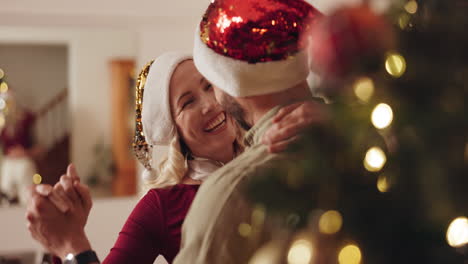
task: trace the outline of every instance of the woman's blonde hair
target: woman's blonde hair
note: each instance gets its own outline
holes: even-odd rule
[[[157,175],[156,179],[150,180],[145,180],[144,185],[144,189],[147,190],[155,188],[163,188],[172,186],[180,183],[183,179],[188,169],[186,158],[182,150],[181,143],[178,136],[176,134],[170,142],[166,156],[162,159],[157,167]]]

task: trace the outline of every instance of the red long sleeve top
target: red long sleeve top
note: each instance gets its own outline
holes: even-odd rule
[[[140,200],[128,218],[122,229],[114,246],[102,264],[138,263],[141,264],[152,264],[158,255],[162,255],[171,264],[180,248],[181,234],[181,227],[191,204],[199,187],[198,185],[192,185],[181,184],[165,189],[152,189]]]

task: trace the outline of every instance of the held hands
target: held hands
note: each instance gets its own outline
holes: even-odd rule
[[[67,169],[67,174],[61,176],[60,181],[53,187],[45,184],[32,186],[30,190],[31,198],[28,203],[26,215],[28,222],[28,228],[33,238],[42,244],[47,250],[63,258],[69,253],[77,253],[91,249],[90,245],[85,234],[84,229],[90,210],[92,206],[92,202],[88,187],[79,182],[79,178],[73,165],[69,165]]]
[[[293,143],[299,140],[303,133],[309,128],[314,125],[323,123],[329,121],[329,115],[325,104],[312,101],[305,101],[303,102],[298,102],[281,108],[273,119],[273,125],[267,130],[263,136],[262,141],[263,144],[268,145],[268,149],[270,153],[276,153],[284,151],[289,146]]]

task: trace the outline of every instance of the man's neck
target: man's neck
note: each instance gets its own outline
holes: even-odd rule
[[[312,97],[308,84],[305,81],[291,88],[284,91],[272,94],[256,96],[242,98],[242,104],[248,114],[247,119],[250,124],[255,125],[259,119],[260,119],[269,111],[273,108],[279,105],[284,105],[300,101],[306,100]]]

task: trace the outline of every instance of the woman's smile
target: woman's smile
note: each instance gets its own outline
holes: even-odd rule
[[[205,126],[204,131],[208,133],[213,133],[218,132],[218,133],[226,127],[226,116],[225,112],[220,112],[220,113],[216,115],[216,116],[209,120]]]

